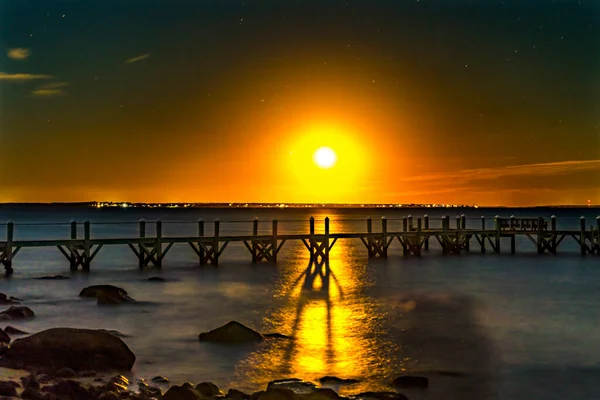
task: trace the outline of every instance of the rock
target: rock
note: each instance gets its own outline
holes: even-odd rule
[[[71,279],[70,277],[62,275],[54,275],[52,276],[44,276],[35,278],[35,279],[42,280],[67,280]]]
[[[151,277],[147,279],[147,280],[151,282],[163,282],[167,281],[167,279],[160,277]]]
[[[39,383],[48,383],[53,379],[50,375],[46,374],[40,374],[36,378]],[[38,385],[39,387],[39,384]]]
[[[27,388],[22,392],[21,397],[22,399],[37,400],[45,400],[45,398],[44,394],[37,389],[31,388]]]
[[[98,330],[67,328],[52,328],[14,341],[0,362],[0,366],[19,369],[32,369],[36,368],[47,369],[70,368],[75,371],[92,370],[96,371],[113,370],[131,370],[135,362],[135,356],[122,340],[106,332]]]
[[[40,388],[40,382],[34,374],[32,374],[25,377],[21,377],[22,386],[25,388],[29,388],[38,389]]]
[[[0,304],[17,304],[22,300],[15,297],[9,296],[3,293],[0,293]]]
[[[94,400],[93,394],[86,388],[77,382],[73,380],[63,380],[51,386],[47,386],[42,389],[45,392],[51,393],[56,395],[60,398],[64,398],[76,400]]]
[[[18,383],[10,381],[0,381],[0,396],[12,396],[16,397],[17,396],[17,392],[16,388],[21,386]]]
[[[273,388],[271,389],[267,389],[267,391],[258,392],[258,396],[256,396],[256,400],[299,400],[299,397],[293,390],[285,388]],[[252,399],[256,394],[253,394]]]
[[[11,326],[6,326],[3,331],[10,335],[25,335],[29,333],[18,329]]]
[[[11,306],[10,308],[4,311],[0,312],[0,319],[4,320],[21,319],[30,318],[35,316],[34,312],[29,308],[25,306]]]
[[[116,330],[110,330],[100,329],[103,331],[113,335],[120,338],[127,338],[131,336],[126,334],[125,334]]]
[[[157,383],[169,383],[169,379],[163,376],[156,376],[152,378],[151,381]]]
[[[98,396],[98,400],[119,400],[119,396],[116,392],[110,391],[106,391],[108,392],[104,392]]]
[[[292,337],[284,334],[278,333],[267,333],[262,335],[266,338],[270,338],[287,339],[292,339]]]
[[[0,343],[0,356],[3,356],[6,352],[8,350],[9,346],[7,343]]]
[[[10,337],[4,330],[0,329],[0,343],[10,343],[11,339]]]
[[[268,383],[267,387],[267,391],[277,388],[282,388],[289,389],[298,394],[307,394],[315,391],[317,387],[314,383],[295,378],[291,378],[289,379],[284,379],[272,381]]]
[[[112,285],[94,285],[82,289],[79,295],[81,297],[95,298],[98,300],[98,304],[120,304],[126,302],[135,302],[135,300],[128,296],[127,292],[123,289]]]
[[[400,393],[394,392],[364,392],[359,394],[352,396],[354,398],[363,399],[386,400],[410,400],[406,396]]]
[[[162,400],[197,400],[202,399],[201,394],[197,391],[190,385],[185,384],[181,386],[171,386],[163,396]]]
[[[359,380],[353,379],[345,379],[334,376],[325,376],[321,378],[320,377],[319,382],[322,384],[343,385],[344,384],[354,384],[359,382]]]
[[[231,321],[225,325],[208,332],[200,333],[199,338],[200,341],[204,341],[226,343],[258,342],[263,340],[263,336],[259,333],[251,329],[236,321]]]
[[[306,400],[338,400],[341,398],[333,389],[327,388],[319,388],[314,391],[308,394],[301,396]]]
[[[395,387],[402,388],[424,388],[428,387],[428,378],[420,376],[411,376],[407,375],[405,376],[401,376],[395,379],[391,384]]]
[[[162,398],[163,394],[161,389],[156,387],[148,386],[144,387],[140,387],[140,393],[148,397]]]
[[[250,396],[238,390],[229,388],[228,392],[226,396],[226,397],[233,400],[244,400],[249,399]]]
[[[208,397],[221,395],[223,394],[215,384],[211,382],[202,382],[198,384],[197,384],[195,388],[201,395],[208,396]]]
[[[69,368],[60,368],[53,373],[54,377],[61,378],[72,378],[77,377],[77,373],[73,370]]]

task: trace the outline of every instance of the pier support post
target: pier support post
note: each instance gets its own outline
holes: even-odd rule
[[[257,258],[258,250],[258,243],[255,239],[254,241],[253,239],[251,248],[252,262],[254,264],[258,262],[258,256]],[[258,236],[259,219],[256,216],[253,221],[253,225],[252,234],[254,237]]]
[[[495,247],[494,249],[495,253],[500,253],[500,237],[501,233],[500,218],[497,214],[494,218],[495,241]]]
[[[388,241],[387,228],[387,219],[384,215],[381,219],[382,228],[381,243],[382,252],[381,257],[386,258],[387,258]],[[412,217],[410,217],[409,216],[411,225],[412,225]]]
[[[429,228],[429,216],[426,214],[425,213],[423,220],[424,226],[424,230],[426,230],[426,232]],[[429,250],[429,235],[427,235],[424,242],[424,250],[427,251]]]
[[[551,250],[552,254],[556,255],[557,253],[557,223],[556,216],[552,214],[551,219],[551,227],[552,235],[551,246]]]
[[[156,237],[154,246],[155,258],[155,266],[159,268],[162,268],[162,261],[163,257],[162,246],[162,221],[158,220],[156,222]]]
[[[91,257],[91,247],[90,242],[91,230],[90,221],[85,219],[84,224],[84,237],[83,254],[83,258],[82,271],[90,271]]]
[[[12,266],[12,260],[14,255],[13,251],[14,231],[14,221],[8,221],[6,225],[7,226],[6,239],[5,247],[0,255],[0,260],[4,266],[6,275],[10,275],[14,272]]]
[[[202,242],[201,238],[197,244],[198,247],[197,252],[197,253],[199,257],[199,263],[202,267],[206,262],[206,252]],[[200,238],[204,237],[205,233],[204,228],[204,222],[201,218],[197,221],[198,223],[198,237]]]
[[[214,255],[213,261],[213,265],[218,266],[220,249],[219,251],[220,222],[218,219],[215,219],[214,224],[214,234],[212,246],[212,250]]]
[[[329,265],[329,217],[325,218],[325,234],[321,237],[315,236],[315,222],[314,217],[311,216],[309,223],[309,243],[304,242],[310,253],[310,263],[314,265],[319,270],[324,264],[328,269]]]
[[[272,222],[272,230],[271,251],[271,262],[276,263],[277,261],[277,257],[279,249],[278,238],[278,223],[277,219],[273,219]]]
[[[77,260],[75,254],[74,247],[73,245],[68,247],[70,250],[70,255],[69,259],[70,265],[70,270],[73,271],[77,271],[78,269]],[[71,220],[70,225],[70,239],[72,240],[76,240],[77,238],[77,223],[75,220]]]
[[[543,235],[543,227],[544,221],[543,217],[538,217],[537,242],[537,250],[538,254],[543,254],[544,250],[543,244],[544,240]]]
[[[408,223],[408,231],[412,231],[414,230],[413,223],[413,219],[412,215],[408,215],[407,221]]]
[[[580,220],[580,251],[582,256],[585,256],[587,252],[587,238],[585,224],[586,224],[585,217],[581,215]]]
[[[146,256],[145,255],[144,246],[140,243],[138,247],[138,265],[140,269],[144,268]],[[145,219],[141,218],[138,223],[139,236],[140,240],[146,237],[146,223]]]
[[[486,224],[485,216],[483,214],[481,217],[481,226],[482,234],[480,235],[481,239],[480,244],[480,249],[481,253],[485,253],[486,251],[485,243],[486,237],[488,235],[485,234]]]

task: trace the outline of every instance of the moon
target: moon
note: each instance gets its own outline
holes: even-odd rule
[[[337,161],[337,156],[334,150],[329,147],[324,146],[317,149],[313,156],[313,160],[316,165],[321,168],[326,169],[333,167]]]

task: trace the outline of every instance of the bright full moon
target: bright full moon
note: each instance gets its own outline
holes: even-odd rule
[[[313,156],[313,160],[318,167],[326,169],[334,166],[337,161],[337,156],[335,152],[331,148],[327,147],[321,147],[316,150]]]

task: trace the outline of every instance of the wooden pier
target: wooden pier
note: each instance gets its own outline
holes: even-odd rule
[[[153,221],[155,235],[147,237],[146,220],[137,221],[137,237],[91,238],[91,224],[88,220],[82,223],[71,221],[69,238],[57,239],[15,240],[15,227],[20,225],[10,221],[6,223],[6,237],[0,244],[0,262],[4,267],[7,275],[12,273],[15,256],[24,248],[55,247],[66,257],[72,271],[89,271],[93,260],[104,246],[115,245],[128,246],[136,256],[140,268],[151,266],[161,268],[165,257],[175,244],[189,245],[197,256],[200,265],[211,264],[217,266],[220,258],[229,244],[233,242],[242,242],[249,252],[253,263],[265,261],[276,263],[278,254],[287,241],[301,241],[309,252],[309,260],[318,267],[329,264],[330,252],[338,239],[359,239],[365,245],[369,258],[387,258],[389,247],[397,240],[400,244],[404,256],[420,256],[423,251],[429,251],[431,241],[438,241],[443,254],[457,254],[473,251],[472,245],[476,245],[476,251],[485,253],[489,250],[494,253],[501,253],[501,239],[510,238],[510,254],[516,254],[516,237],[526,237],[534,244],[538,254],[548,253],[556,254],[560,245],[567,238],[573,239],[579,247],[581,255],[600,255],[600,215],[589,228],[584,217],[579,219],[579,229],[562,230],[557,228],[556,217],[539,218],[493,217],[493,227],[487,227],[485,216],[475,223],[479,227],[467,226],[465,215],[457,216],[454,223],[449,216],[441,217],[439,227],[431,228],[431,219],[426,215],[416,220],[411,216],[401,218],[401,230],[388,230],[388,218],[380,218],[380,231],[374,232],[372,218],[352,223],[364,224],[366,231],[346,233],[330,232],[330,219],[325,217],[322,234],[315,231],[315,218],[309,218],[309,232],[280,234],[278,230],[279,223],[285,221],[271,220],[270,234],[259,234],[259,219],[237,223],[243,225],[248,224],[248,235],[221,235],[221,222],[214,220],[212,236],[206,234],[204,220],[197,221],[197,234],[193,236],[172,237],[163,235],[163,221]],[[83,224],[83,237],[78,237],[78,228]]]

